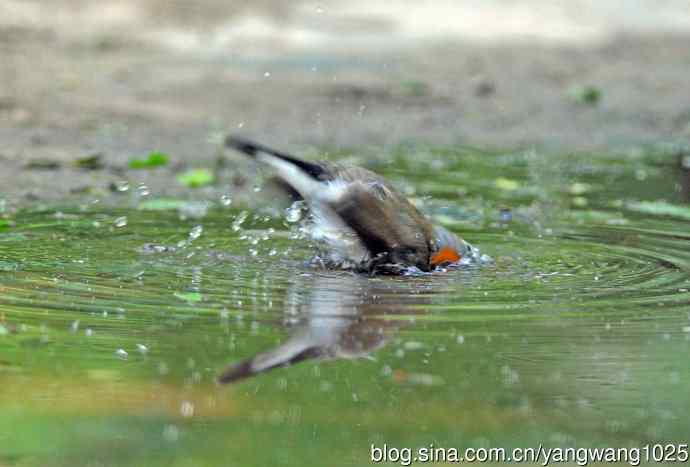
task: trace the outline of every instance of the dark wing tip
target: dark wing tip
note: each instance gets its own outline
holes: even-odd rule
[[[218,376],[217,381],[221,384],[227,384],[252,376],[255,372],[252,367],[252,363],[253,359],[248,359],[225,370],[222,374]]]
[[[225,138],[225,146],[243,153],[251,157],[256,157],[258,153],[264,153],[278,158],[293,164],[313,178],[320,180],[329,180],[333,179],[333,175],[325,167],[318,163],[307,162],[300,159],[287,153],[275,150],[263,145],[238,136],[230,135]]]
[[[218,376],[217,381],[220,384],[226,384],[235,382],[258,374],[263,373],[278,367],[287,367],[305,360],[319,358],[324,356],[323,350],[318,347],[309,347],[293,355],[285,355],[283,360],[269,365],[264,366],[259,361],[257,364],[257,359],[261,359],[264,354],[260,354],[236,364],[226,369],[222,374]]]
[[[258,144],[244,138],[232,135],[228,135],[225,140],[225,146],[239,151],[251,156],[255,156],[258,152],[262,150],[262,147]]]

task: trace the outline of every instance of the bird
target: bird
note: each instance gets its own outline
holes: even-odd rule
[[[310,214],[310,236],[324,246],[325,256],[321,261],[329,266],[371,274],[404,274],[412,272],[426,273],[442,267],[459,263],[464,258],[478,258],[478,250],[445,228],[434,224],[423,214],[399,191],[381,176],[365,168],[328,161],[307,161],[239,136],[231,135],[225,138],[225,145],[273,169],[280,186],[307,206]]]

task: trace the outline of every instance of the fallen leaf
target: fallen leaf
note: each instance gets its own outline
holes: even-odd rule
[[[175,291],[174,296],[182,300],[189,302],[199,302],[202,300],[202,296],[200,293],[196,292],[176,292]]]
[[[197,188],[208,185],[214,182],[215,178],[213,173],[207,169],[193,169],[178,175],[177,180],[182,184],[188,187],[193,188]]]
[[[169,158],[167,154],[160,152],[152,152],[145,158],[134,158],[129,161],[129,167],[132,169],[143,169],[154,168],[164,166],[168,164]]]

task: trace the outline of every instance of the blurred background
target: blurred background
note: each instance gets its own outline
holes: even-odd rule
[[[550,0],[326,1],[0,0],[0,415],[0,466],[166,466],[231,465],[356,466],[368,464],[370,443],[398,447],[627,447],[688,442],[690,323],[690,6],[687,0]],[[309,159],[324,158],[362,165],[383,175],[434,221],[481,249],[493,262],[425,275],[373,278],[319,268],[304,228],[300,203],[283,210],[257,166],[221,146],[227,133],[240,134]],[[257,355],[290,355],[280,349],[309,344],[304,361],[219,388],[216,379],[223,369]],[[328,363],[309,358],[335,356]]]
[[[215,157],[222,134],[233,132],[256,137],[274,145],[295,150],[317,147],[342,148],[382,148],[410,140],[442,145],[455,144],[494,149],[617,150],[665,141],[687,141],[690,131],[690,47],[690,9],[686,0],[460,1],[352,1],[288,2],[170,1],[0,0],[0,162],[4,166],[0,180],[6,192],[28,197],[60,196],[80,173],[32,174],[32,188],[16,181],[28,158],[67,160],[98,152],[110,163],[118,163],[135,154],[158,150],[173,154],[178,161],[208,161]]]

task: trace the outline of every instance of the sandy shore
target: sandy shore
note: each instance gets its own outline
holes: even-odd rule
[[[615,3],[580,0],[573,2],[512,2],[497,0],[486,2],[392,2],[368,7],[359,2],[257,2],[250,8],[218,1],[189,2],[149,1],[96,2],[60,0],[46,7],[44,2],[0,0],[0,161],[0,198],[61,199],[85,184],[104,187],[119,176],[129,157],[160,149],[170,154],[181,165],[207,165],[216,159],[221,136],[228,131],[250,135],[293,150],[359,148],[371,154],[408,140],[471,145],[486,148],[533,148],[558,151],[621,150],[663,142],[687,142],[690,136],[690,12],[685,1],[640,1],[622,12]],[[71,166],[73,159],[95,153],[102,154],[108,170],[87,173]],[[58,170],[26,169],[31,160],[59,161]],[[592,85],[601,95],[596,103],[582,102],[581,88]],[[170,179],[139,174],[155,189],[164,190]]]

